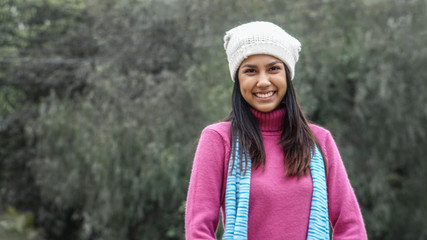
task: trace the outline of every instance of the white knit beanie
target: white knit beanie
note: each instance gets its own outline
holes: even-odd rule
[[[224,47],[226,51],[231,77],[234,82],[236,72],[243,61],[251,55],[261,54],[265,54],[273,56],[284,62],[287,66],[290,72],[291,80],[293,80],[295,73],[294,71],[295,65],[299,58],[299,53],[301,49],[301,43],[295,38],[290,35],[280,27],[272,23],[268,22],[257,21],[240,25],[226,32],[224,39]]]

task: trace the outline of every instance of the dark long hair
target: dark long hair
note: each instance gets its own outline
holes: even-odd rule
[[[281,138],[279,144],[282,146],[284,154],[285,170],[287,176],[303,176],[309,174],[310,170],[310,162],[317,142],[313,132],[312,132],[297,100],[295,91],[290,77],[290,73],[285,64],[287,87],[287,91],[281,103],[277,108],[285,108],[286,113],[283,119]],[[241,94],[238,76],[236,72],[232,96],[232,110],[227,119],[232,121],[231,133],[232,139],[232,145],[233,147],[238,136],[240,146],[238,155],[242,158],[249,154],[252,161],[253,166],[257,168],[265,164],[265,151],[262,136],[255,117],[250,110],[250,105],[246,102]],[[247,163],[240,168],[247,170]],[[230,150],[233,153],[235,149]]]

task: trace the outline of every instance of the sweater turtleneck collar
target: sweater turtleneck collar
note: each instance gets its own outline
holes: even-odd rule
[[[259,111],[252,108],[250,108],[251,111],[255,117],[258,123],[259,129],[263,132],[275,132],[280,131],[282,130],[283,118],[285,114],[285,109],[282,108],[274,110],[273,111],[264,113]]]

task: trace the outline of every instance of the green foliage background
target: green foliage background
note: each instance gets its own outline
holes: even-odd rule
[[[110,239],[183,239],[183,221],[185,200],[193,154],[200,131],[205,125],[223,119],[230,110],[231,83],[222,42],[224,31],[247,21],[260,20],[273,21],[297,37],[303,45],[294,83],[304,110],[311,120],[330,129],[335,136],[361,207],[370,239],[427,239],[427,196],[424,185],[427,181],[426,145],[427,141],[427,70],[424,65],[427,61],[427,0],[290,1],[266,0],[233,1],[219,0],[204,1],[188,0],[0,0],[0,213],[0,219],[32,219],[20,232],[23,239],[76,239],[87,240]],[[0,234],[12,234],[16,227],[2,227]]]

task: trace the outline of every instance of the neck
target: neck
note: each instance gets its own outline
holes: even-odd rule
[[[250,109],[252,113],[255,117],[257,121],[259,127],[262,132],[271,132],[282,131],[283,118],[285,114],[285,109],[282,108],[274,110],[270,112],[261,112],[255,109],[251,108]]]

